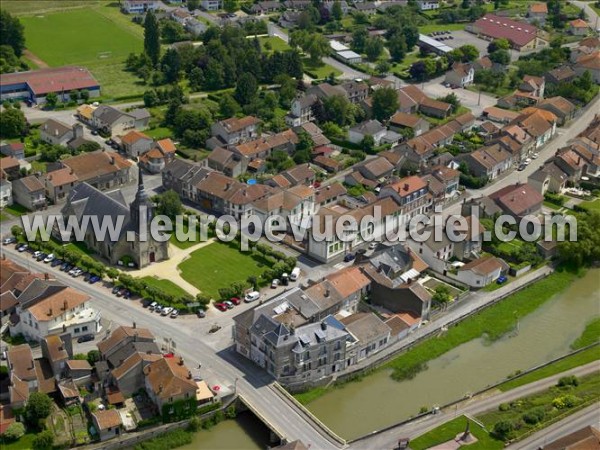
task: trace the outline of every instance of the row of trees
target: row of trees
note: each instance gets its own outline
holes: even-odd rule
[[[4,9],[0,11],[0,73],[5,73],[12,72],[19,69],[28,69],[27,64],[21,62],[19,58],[21,57],[25,48],[25,41],[24,28],[20,21],[17,17],[13,17],[9,12]]]

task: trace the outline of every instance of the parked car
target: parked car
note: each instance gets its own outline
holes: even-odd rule
[[[523,163],[523,164],[528,165],[531,163],[531,158],[526,158]]]
[[[260,293],[256,291],[254,291],[247,294],[246,295],[244,300],[248,303],[256,300],[260,297]]]
[[[522,163],[518,166],[517,170],[520,171],[524,171],[527,166],[526,164]]]
[[[241,302],[240,298],[236,297],[231,297],[229,301],[235,305],[240,305],[241,303]]]
[[[206,317],[206,313],[204,309],[198,309],[196,313],[199,318],[204,318]]]
[[[83,270],[79,268],[74,268],[72,276],[74,277],[78,277],[84,273],[84,271]]]
[[[92,334],[87,334],[79,337],[77,340],[78,343],[82,343],[92,341],[94,340],[94,335]]]
[[[539,154],[537,153],[533,153],[531,156],[532,159],[534,160],[538,158],[539,156]]]
[[[63,264],[63,261],[60,259],[55,258],[51,263],[51,267],[55,267]]]
[[[299,279],[300,275],[300,268],[296,267],[292,270],[292,271],[290,275],[290,280],[292,281],[296,281]]]
[[[281,276],[281,284],[285,286],[287,286],[289,283],[289,275],[287,273],[283,273]]]
[[[128,299],[131,298],[132,294],[128,289],[125,289],[125,293],[124,291],[123,297],[124,299]]]
[[[4,239],[3,242],[4,245],[8,245],[16,242],[16,238],[13,236],[12,236]]]
[[[100,281],[101,278],[100,277],[96,275],[92,275],[89,280],[89,283],[92,284],[96,283],[96,282]]]
[[[497,284],[501,284],[505,283],[508,279],[506,276],[501,276],[496,280]]]
[[[71,265],[67,262],[63,262],[60,267],[59,270],[64,272],[65,270],[66,272],[67,268]]]
[[[354,260],[355,258],[355,254],[351,253],[349,253],[343,258],[344,262],[349,262]]]
[[[228,306],[223,303],[215,303],[215,307],[221,311],[225,311],[229,308],[226,307]]]
[[[373,250],[377,247],[378,243],[376,242],[371,242],[368,247],[368,249]]]
[[[26,244],[21,244],[17,249],[18,252],[24,252],[28,249],[28,245]]]
[[[278,279],[273,279],[271,284],[271,288],[275,289],[276,288],[279,286],[280,282],[280,280]]]
[[[148,309],[149,307],[149,310],[153,311],[158,305],[159,304],[155,301],[154,301],[150,303]]]
[[[171,312],[170,316],[171,318],[175,318],[178,317],[179,313],[180,312],[176,309],[175,309]]]
[[[153,310],[153,311],[157,313],[161,313],[162,309],[163,309],[162,305],[156,305]]]
[[[173,310],[173,308],[171,307],[166,307],[162,309],[161,314],[162,316],[166,316],[170,314]]]
[[[121,297],[125,295],[126,289],[124,288],[120,288],[117,293],[116,292],[117,297]]]
[[[119,291],[122,288],[119,286],[114,286],[111,292],[112,292],[112,294],[116,295]]]
[[[232,309],[234,308],[234,304],[231,301],[227,300],[222,302],[227,306],[228,309]]]
[[[88,282],[92,275],[92,274],[88,272],[85,272],[81,275],[83,276],[83,280],[86,282]]]
[[[40,251],[35,251],[32,256],[34,259],[38,259],[36,258],[41,254],[43,253]]]
[[[142,299],[141,303],[142,305],[142,307],[147,308],[152,304],[152,300],[150,299]]]

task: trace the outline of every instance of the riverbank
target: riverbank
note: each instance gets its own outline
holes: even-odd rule
[[[427,367],[427,362],[444,354],[464,343],[483,337],[490,342],[497,340],[515,328],[518,321],[535,310],[555,295],[568,287],[578,277],[574,273],[564,271],[552,273],[547,277],[507,297],[503,300],[486,308],[480,312],[466,318],[442,334],[427,339],[369,373],[363,374],[341,382],[337,382],[329,387],[319,387],[294,395],[301,404],[308,404],[330,391],[353,381],[362,380],[379,370],[392,369],[391,375],[393,379],[399,381],[413,378],[418,373]]]

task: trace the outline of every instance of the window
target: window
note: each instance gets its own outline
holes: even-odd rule
[[[88,331],[88,326],[83,326],[82,328],[82,332]]]
[[[79,333],[80,332],[80,328],[75,328],[74,331],[74,333]]]

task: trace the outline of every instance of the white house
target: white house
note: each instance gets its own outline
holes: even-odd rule
[[[387,130],[378,120],[369,120],[356,125],[348,130],[348,140],[353,143],[360,144],[366,136],[372,136],[376,146],[380,145],[382,140],[386,136]]]
[[[456,272],[448,272],[447,275],[473,288],[482,288],[494,282],[508,269],[508,265],[500,259],[492,256],[487,256],[472,261],[456,270]]]
[[[160,6],[160,2],[157,0],[124,0],[121,4],[121,9],[124,13],[131,14],[142,14],[150,10],[157,10]]]
[[[474,79],[475,70],[471,64],[454,63],[451,69],[446,73],[445,78],[445,82],[449,84],[450,86],[463,88],[473,83]]]
[[[101,329],[100,321],[101,317],[100,312],[91,308],[89,296],[70,287],[53,284],[45,287],[44,296],[40,301],[39,297],[29,300],[31,295],[46,281],[36,280],[19,296],[20,303],[17,307],[16,312],[19,319],[16,324],[11,325],[10,330],[11,335],[21,334],[29,340],[40,341],[45,337],[52,334],[69,333],[75,337],[87,334],[97,334]]]
[[[13,204],[12,189],[12,183],[6,179],[2,178],[0,181],[0,208],[5,208],[3,207],[9,206]]]
[[[223,0],[202,0],[200,4],[202,9],[206,11],[214,11],[219,10],[223,8]]]
[[[419,7],[421,11],[432,10],[440,8],[440,0],[418,0],[417,2]]]

